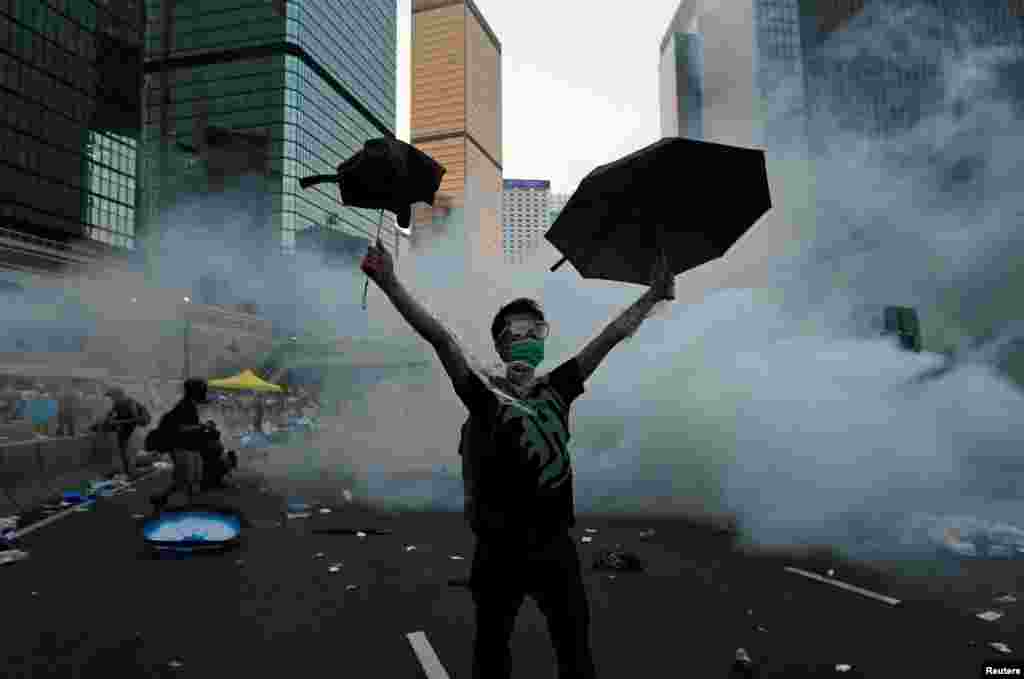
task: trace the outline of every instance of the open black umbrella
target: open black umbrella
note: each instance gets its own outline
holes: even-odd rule
[[[546,239],[565,255],[550,271],[570,260],[583,277],[647,285],[658,252],[665,251],[672,274],[682,273],[720,257],[770,208],[771,203],[763,151],[669,136],[620,160],[598,167],[586,176],[546,234]]]
[[[363,149],[339,165],[335,175],[315,175],[300,179],[299,183],[303,190],[320,183],[338,183],[341,200],[347,206],[381,210],[377,236],[379,241],[384,208],[394,213],[401,228],[408,228],[411,220],[411,204],[422,201],[432,206],[446,169],[429,156],[411,145],[394,138],[376,138],[365,141]],[[364,285],[364,309],[366,292]]]
[[[395,213],[401,228],[408,228],[411,218],[411,205],[417,201],[433,205],[436,193],[446,170],[430,156],[403,141],[392,138],[374,138],[366,141],[362,150],[338,165],[336,175],[315,175],[299,180],[303,190],[320,183],[338,183],[340,195],[344,204],[354,207],[376,209],[386,209]]]

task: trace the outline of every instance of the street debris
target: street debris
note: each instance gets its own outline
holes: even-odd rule
[[[339,528],[323,528],[321,529],[313,529],[311,533],[326,535],[354,535],[358,537],[365,537],[368,535],[374,535],[381,536],[394,534],[392,530],[386,529],[373,529],[367,528],[361,529]]]
[[[603,550],[596,555],[593,562],[593,570],[608,570],[628,572],[644,572],[646,565],[643,560],[633,553],[617,549],[613,550]]]
[[[153,463],[152,467],[156,470],[169,470],[173,468],[173,464],[170,462],[160,460]]]
[[[10,530],[14,530],[18,527],[19,516],[15,515],[16,516],[0,517],[0,532]]]
[[[591,543],[593,539],[594,538],[592,538],[588,536],[584,536],[582,537],[581,538],[581,542],[584,543]]]
[[[760,625],[756,625],[754,629],[758,632],[762,633],[766,633],[769,631],[764,626]]]
[[[846,664],[838,664],[835,666],[836,672],[843,673],[848,672],[852,670],[852,665]]]
[[[311,518],[312,514],[308,512],[288,512],[285,517],[290,520]]]
[[[987,645],[995,650],[1000,652],[1004,654],[1012,654],[1012,651],[1009,646],[1002,642],[989,642]]]
[[[350,584],[345,587],[346,592],[347,591],[353,591],[357,589],[358,589],[358,585],[354,585]]]
[[[597,529],[587,528],[586,527],[585,532],[592,534],[596,534],[598,532]]]
[[[27,559],[29,555],[29,553],[25,551],[16,549],[9,549],[11,550],[0,551],[0,565],[4,565]]]
[[[993,622],[1005,616],[1002,612],[990,610],[977,614],[977,617],[985,621],[989,622]]]
[[[320,559],[326,557],[325,553],[321,552],[317,552],[319,553],[314,554],[312,558],[315,559]]]
[[[750,656],[744,648],[738,648],[735,654],[735,659],[730,674],[730,679],[743,679],[756,676],[756,669]]]
[[[82,512],[87,512],[91,509],[89,505],[80,505],[76,507],[75,507],[73,511],[81,513]]]
[[[345,498],[346,502],[350,502],[349,503],[353,501],[353,495],[351,491],[346,489],[347,490],[343,490],[343,497]]]
[[[321,508],[319,511],[320,514],[330,514],[332,510],[329,508]]]
[[[409,545],[404,548],[406,552],[409,552],[414,551],[418,548],[414,545]]]
[[[656,531],[653,529],[649,529],[641,532],[640,535],[640,539],[647,539],[656,535]]]
[[[235,563],[236,566],[243,566],[245,563],[245,561],[241,559],[237,559]]]
[[[834,577],[835,573],[835,570],[833,569],[829,569],[826,574],[829,578]]]
[[[332,573],[336,573],[340,571],[344,564],[339,562],[332,565],[328,567],[328,571]]]
[[[1006,604],[1010,604],[1018,602],[1017,597],[1011,594],[1007,594],[994,599],[995,603]]]
[[[133,520],[134,519],[142,519],[146,518],[146,514],[136,513],[132,515]]]
[[[169,667],[173,669],[178,669],[183,668],[184,664],[181,660],[177,659],[172,659],[168,664]]]
[[[450,559],[455,560],[464,560],[464,557],[463,557],[459,555],[454,555],[450,556]]]

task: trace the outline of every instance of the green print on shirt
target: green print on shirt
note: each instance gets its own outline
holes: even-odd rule
[[[501,420],[502,429],[512,432],[521,431],[520,445],[531,461],[538,460],[541,473],[537,483],[539,487],[547,490],[559,487],[569,478],[570,459],[567,448],[569,435],[558,414],[553,398],[545,397],[543,390],[538,398],[523,399],[522,403],[503,409]]]

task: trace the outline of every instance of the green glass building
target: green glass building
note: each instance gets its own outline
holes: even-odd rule
[[[186,193],[210,193],[238,188],[245,177],[250,189],[254,180],[264,184],[257,193],[267,197],[264,204],[246,206],[252,217],[251,241],[265,244],[270,254],[295,252],[296,234],[311,227],[331,229],[341,237],[364,239],[376,233],[378,213],[341,206],[336,187],[323,185],[304,191],[297,184],[301,176],[331,172],[370,138],[395,135],[396,0],[275,0],[270,3],[248,3],[241,0],[148,0],[147,7],[143,152],[143,199],[147,224]],[[393,220],[385,218],[386,240],[394,239]]]
[[[0,238],[0,268],[55,272],[67,265],[68,243],[90,241],[98,247],[95,253],[132,250],[135,244],[137,190],[136,186],[137,150],[141,125],[142,50],[144,30],[143,9],[138,0],[0,0]],[[13,242],[27,238],[33,239],[34,257]]]

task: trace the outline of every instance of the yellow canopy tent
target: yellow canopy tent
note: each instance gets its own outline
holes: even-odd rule
[[[210,388],[240,391],[251,391],[263,393],[279,393],[284,390],[281,386],[265,381],[258,376],[251,370],[246,370],[241,373],[232,377],[214,380],[210,380],[208,384]]]

